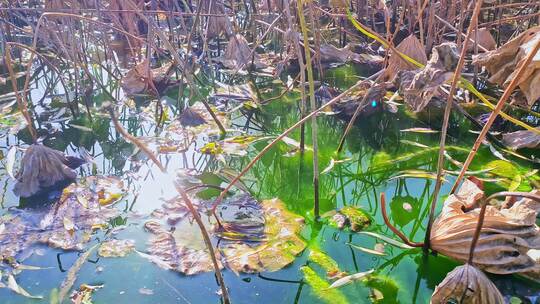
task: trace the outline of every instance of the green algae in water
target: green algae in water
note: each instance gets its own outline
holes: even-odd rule
[[[325,302],[333,304],[345,304],[349,303],[346,297],[337,289],[329,289],[330,283],[325,280],[318,275],[310,266],[304,266],[300,268],[304,276],[305,281],[311,288],[314,294]]]
[[[334,276],[340,273],[341,271],[337,262],[325,253],[317,249],[312,249],[309,255],[309,261],[310,261],[317,264],[318,265],[326,271],[328,276]]]
[[[362,210],[356,207],[350,206],[344,206],[340,211],[340,213],[346,216],[350,224],[351,230],[357,232],[369,227],[372,221],[370,216]]]
[[[397,295],[399,288],[398,284],[391,278],[385,275],[378,274],[374,274],[370,276],[365,280],[365,285],[371,288],[375,289],[381,292],[384,297],[381,299],[372,299],[374,303],[398,303]]]

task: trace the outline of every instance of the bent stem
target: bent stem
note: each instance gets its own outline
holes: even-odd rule
[[[383,193],[380,194],[381,208],[383,219],[385,223],[389,228],[395,234],[406,244],[412,247],[423,247],[425,243],[419,243],[411,241],[401,232],[394,226],[391,224],[389,220],[386,211],[386,209],[385,194]]]
[[[525,60],[519,68],[515,76],[505,90],[499,101],[490,115],[482,130],[478,136],[454,184],[451,190],[451,194],[455,192],[464,175],[475,156],[481,144],[484,140],[490,128],[515,88],[519,83],[524,73],[528,68],[540,48],[540,39],[535,45],[532,51],[527,56]]]
[[[229,304],[231,303],[227,289],[216,257],[215,252],[208,233],[202,221],[198,212],[193,205],[191,201],[184,190],[179,184],[175,182],[176,189],[180,194],[185,203],[192,214],[196,222],[200,229],[206,246],[208,250],[212,260],[215,272],[216,277],[221,289],[223,302],[225,304]]]
[[[445,157],[444,156],[446,139],[449,122],[449,118],[452,108],[454,96],[458,82],[461,77],[461,71],[463,67],[468,46],[473,29],[477,27],[478,21],[478,16],[484,0],[477,0],[473,13],[462,48],[459,59],[452,81],[446,104],[443,120],[443,124],[438,155],[437,170],[436,182],[431,203],[429,217],[424,242],[424,253],[428,253],[429,247],[431,230],[434,218],[435,211],[442,182],[442,177]]]

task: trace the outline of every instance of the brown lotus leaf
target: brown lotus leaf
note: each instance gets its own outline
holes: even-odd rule
[[[135,242],[132,240],[118,240],[114,239],[103,242],[100,246],[98,250],[98,254],[102,257],[123,257],[127,255],[132,252],[135,248]]]
[[[213,271],[214,267],[211,257],[208,251],[204,246],[204,242],[195,241],[195,245],[185,240],[200,235],[200,231],[196,231],[192,226],[191,231],[178,229],[178,234],[165,229],[161,224],[153,221],[151,226],[145,224],[145,227],[153,234],[149,241],[148,248],[148,254],[150,254],[156,264],[167,269],[170,269],[188,275],[192,275],[203,272]],[[186,218],[182,222],[191,225]],[[215,256],[219,259],[218,252]],[[220,264],[220,268],[224,267]]]
[[[522,199],[513,204],[510,208],[499,209],[495,206],[487,205],[483,226],[475,250],[473,264],[483,270],[492,273],[501,274],[535,272],[540,271],[540,266],[527,254],[530,249],[540,249],[540,231],[536,223],[536,210],[532,209],[533,202],[529,199]],[[476,205],[483,197],[483,191],[479,189],[477,185],[470,180],[466,180],[458,192],[449,196],[446,200],[440,215],[434,222],[430,240],[431,248],[436,251],[447,256],[463,262],[468,260],[471,243],[477,225],[480,208]]]
[[[100,201],[105,197],[111,197],[115,200],[119,199],[125,191],[122,181],[115,177],[106,177],[92,176],[82,180],[78,184],[74,183],[65,188],[58,202],[45,211],[37,210],[12,211],[9,216],[0,217],[0,223],[4,228],[0,236],[0,247],[3,255],[10,256],[16,256],[36,243],[43,243],[53,247],[68,250],[82,250],[84,246],[90,239],[91,233],[96,229],[106,226],[108,222],[119,214],[118,210],[113,207],[112,201],[104,206]]]
[[[449,80],[452,76],[459,60],[459,56],[455,43],[443,43],[434,47],[432,55],[426,66],[418,72],[404,70],[398,72],[394,81],[405,101],[412,109],[415,112],[419,112],[426,107],[433,97],[442,96],[439,90],[440,86]]]
[[[473,63],[485,67],[491,75],[488,81],[505,87],[509,85],[510,81],[515,78],[517,72],[517,68],[533,50],[534,47],[540,38],[540,26],[536,26],[526,31],[497,49],[492,51],[477,55],[473,59]],[[530,106],[532,106],[536,100],[540,99],[540,90],[537,89],[540,87],[540,51],[534,57],[530,65],[528,65],[518,83],[519,88],[525,95]]]
[[[214,16],[208,16],[208,25],[207,38],[214,38],[219,37],[223,34],[226,34],[228,36],[232,35],[232,26],[226,14],[224,3],[219,1],[213,1],[205,0],[200,2],[200,6],[201,4],[204,12],[214,15]],[[223,15],[221,16],[215,16],[216,15]]]
[[[253,273],[263,271],[276,271],[285,267],[293,262],[296,256],[302,252],[306,246],[306,242],[298,236],[303,227],[303,219],[297,215],[288,211],[279,199],[263,200],[261,203],[265,219],[265,224],[264,228],[265,240],[256,244],[251,246],[244,242],[231,242],[220,247],[222,253],[225,261],[228,267],[235,272],[240,272]]]
[[[430,303],[435,304],[457,303],[468,304],[482,304],[486,303],[493,304],[504,304],[505,302],[503,297],[497,288],[482,271],[471,265],[467,264],[455,268],[448,274],[444,280],[437,286],[432,296]]]
[[[174,119],[166,128],[168,135],[175,140],[184,141],[186,137],[192,137],[201,134],[208,135],[219,132],[219,128],[210,114],[202,102],[195,102],[189,109],[191,113],[188,114],[191,116],[186,119],[181,114],[178,119]],[[222,112],[213,107],[212,109],[219,120],[225,128],[230,124],[230,120],[225,112]],[[203,119],[206,123],[199,124]],[[195,116],[196,121],[192,120]],[[187,124],[183,124],[187,122]]]
[[[480,28],[477,32],[478,37],[477,42],[478,40],[478,45],[489,51],[496,49],[497,44],[495,40],[488,29],[484,28]],[[475,34],[473,33],[471,40],[472,40],[468,45],[468,51],[473,51],[474,49]],[[483,50],[480,48],[478,48],[479,52]]]
[[[415,35],[410,35],[401,42],[396,48],[399,52],[413,59],[418,62],[423,64],[427,64],[428,59],[426,55],[425,48],[421,43],[416,37]],[[417,68],[415,66],[394,54],[395,55],[390,56],[387,67],[385,71],[385,79],[392,79],[399,71],[408,70],[414,70]]]
[[[14,193],[19,196],[24,197],[29,197],[46,188],[51,187],[60,182],[67,180],[74,180],[77,176],[77,172],[68,166],[70,161],[63,152],[55,150],[39,144],[33,144],[25,152],[24,156],[21,163],[21,169],[17,177],[17,182],[14,187]]]
[[[503,134],[503,143],[510,147],[511,149],[515,150],[523,148],[534,148],[540,145],[540,135],[535,132],[528,130],[522,130],[514,132]]]
[[[159,68],[151,69],[147,58],[129,70],[121,81],[121,88],[129,95],[141,94],[148,91],[152,91],[156,94],[155,89],[161,89],[166,85],[169,80],[170,73],[173,71],[173,62],[165,64]]]
[[[267,66],[260,60],[259,56],[256,52],[252,52],[247,41],[244,36],[240,34],[236,34],[231,36],[227,47],[223,57],[221,60],[222,64],[226,67],[234,70],[242,68],[246,68],[253,63],[254,68],[263,68]]]

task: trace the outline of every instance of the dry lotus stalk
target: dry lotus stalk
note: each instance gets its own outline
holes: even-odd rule
[[[421,43],[416,37],[415,35],[410,35],[401,42],[396,48],[400,52],[405,55],[425,65],[428,60],[425,51],[425,47]],[[416,69],[416,67],[407,62],[399,56],[395,55],[390,57],[387,67],[385,71],[385,75],[386,79],[392,79],[399,71],[406,70],[412,70]]]
[[[68,180],[74,180],[77,176],[77,172],[73,170],[70,166],[75,167],[71,162],[71,158],[66,157],[63,152],[55,150],[39,144],[34,144],[27,149],[21,163],[21,169],[17,177],[18,180],[14,187],[14,193],[19,196],[24,197],[29,197],[46,188],[51,187],[60,182]]]
[[[491,273],[500,274],[523,273],[527,275],[531,273],[540,273],[540,266],[527,253],[532,249],[540,249],[540,231],[536,223],[536,212],[530,199],[522,199],[507,209],[499,209],[488,204],[486,211],[484,222],[475,251],[473,264],[481,269]],[[451,258],[464,262],[468,260],[471,243],[477,223],[480,209],[476,203],[483,198],[484,194],[473,181],[466,180],[458,192],[449,196],[446,200],[440,215],[434,222],[430,241],[432,249]]]
[[[480,65],[485,67],[491,75],[489,81],[505,87],[509,85],[510,81],[516,76],[517,71],[516,67],[520,66],[521,64],[532,51],[535,45],[540,38],[540,26],[537,26],[524,32],[520,35],[497,49],[486,53],[481,54],[473,58],[473,63]],[[540,90],[537,89],[540,85],[540,52],[534,56],[532,63],[526,69],[518,84],[519,87],[526,97],[530,107],[534,102],[540,98]]]
[[[496,287],[482,271],[471,265],[467,264],[455,268],[448,274],[444,280],[436,288],[434,292],[430,303],[435,304],[457,303],[468,304],[482,304],[486,303],[495,304],[501,304],[505,303],[504,298]]]

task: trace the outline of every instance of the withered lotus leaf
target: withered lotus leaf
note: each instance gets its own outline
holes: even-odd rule
[[[240,34],[231,35],[230,39],[224,55],[221,60],[224,66],[230,69],[234,69],[247,68],[249,64],[253,63],[256,68],[263,68],[267,66],[260,60],[259,56],[256,52],[252,52],[247,41],[245,37]]]
[[[511,80],[515,78],[519,66],[533,50],[534,46],[540,38],[540,26],[536,26],[526,31],[497,49],[492,51],[480,54],[473,58],[473,63],[485,67],[491,75],[489,81],[496,84],[504,86],[508,86]],[[540,90],[537,89],[540,85],[540,52],[534,56],[532,63],[526,68],[524,73],[518,82],[519,87],[526,97],[530,107],[540,96]]]
[[[403,54],[408,56],[420,63],[425,64],[427,63],[428,59],[426,55],[425,48],[415,35],[410,35],[402,41],[396,46],[396,49]],[[393,54],[388,61],[388,65],[385,71],[386,78],[392,79],[399,71],[404,70],[412,70],[416,69],[415,66],[400,58],[397,54]]]
[[[422,69],[418,71],[414,71],[402,70],[397,73],[394,82],[399,89],[399,93],[403,96],[406,103],[411,107],[414,112],[418,112],[424,109],[433,97],[440,96],[439,87],[451,78],[459,60],[459,55],[455,44],[446,42],[434,47],[433,52],[426,66]]]
[[[491,273],[500,274],[523,273],[539,273],[540,267],[528,254],[530,249],[540,249],[540,239],[539,228],[536,224],[536,212],[530,199],[523,199],[513,204],[510,208],[499,208],[488,204],[483,225],[475,251],[473,264],[483,270]],[[447,256],[463,262],[468,260],[471,243],[478,220],[478,216],[480,209],[477,204],[479,200],[483,198],[484,194],[472,181],[466,180],[458,192],[449,196],[446,200],[440,215],[434,222],[430,240],[431,248],[436,251]]]
[[[17,177],[18,180],[14,187],[14,193],[19,196],[24,197],[29,197],[37,193],[44,188],[50,187],[61,181],[68,180],[74,180],[77,176],[77,172],[68,166],[69,161],[63,152],[55,150],[39,144],[29,146],[25,153],[21,163],[21,169]]]
[[[444,280],[437,286],[432,296],[431,303],[434,304],[458,303],[467,304],[482,304],[486,303],[495,304],[501,304],[505,303],[504,298],[496,287],[482,271],[471,265],[467,264],[455,268],[448,274]]]
[[[135,247],[135,242],[132,240],[120,240],[112,239],[114,240],[109,240],[102,243],[98,249],[98,254],[102,257],[123,257],[127,255],[133,251]]]
[[[222,224],[227,228],[225,232],[220,230],[214,232],[212,236],[214,240],[220,239],[216,256],[220,262],[220,267],[227,267],[236,273],[254,273],[264,271],[276,271],[292,263],[297,255],[301,253],[306,246],[306,242],[298,235],[303,227],[303,219],[287,210],[279,199],[266,200],[259,203],[248,195],[240,195],[222,203],[221,207],[228,212],[225,216],[233,216],[234,220],[230,218]],[[145,223],[146,230],[152,234],[149,240],[147,255],[148,259],[166,269],[171,269],[189,275],[205,272],[214,271],[212,261],[198,230],[187,215],[180,220],[170,222],[168,218],[162,219],[176,228],[170,230],[156,220],[151,220]],[[179,198],[175,203],[183,204]],[[167,202],[170,210],[171,202]],[[211,230],[208,224],[207,230]]]
[[[263,271],[276,271],[285,267],[293,262],[296,256],[302,252],[306,246],[306,242],[298,235],[303,227],[303,218],[286,210],[283,202],[278,199],[263,200],[261,203],[265,219],[265,224],[264,228],[265,240],[252,246],[245,242],[232,242],[224,245],[220,248],[227,266],[232,270],[236,272],[240,272],[253,273]]]
[[[84,246],[90,239],[92,232],[96,229],[106,226],[109,220],[117,216],[119,212],[113,205],[111,200],[106,206],[99,202],[104,198],[116,200],[120,199],[125,191],[122,180],[114,177],[90,176],[65,188],[59,201],[45,211],[37,210],[16,210],[0,218],[0,223],[4,228],[0,236],[0,246],[3,255],[14,257],[36,243],[43,243],[53,247],[69,250],[82,250]]]

